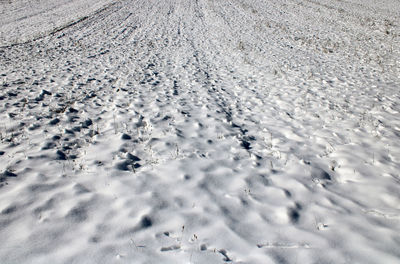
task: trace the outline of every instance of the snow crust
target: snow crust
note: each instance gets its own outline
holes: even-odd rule
[[[400,258],[400,5],[398,1],[258,0],[200,0],[42,1],[11,0],[0,3],[0,263],[400,263]]]

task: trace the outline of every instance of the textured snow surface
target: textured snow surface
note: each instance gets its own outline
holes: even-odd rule
[[[1,0],[0,7],[0,263],[294,263],[400,263],[400,2],[396,0],[371,1],[307,0],[189,0],[53,1]]]

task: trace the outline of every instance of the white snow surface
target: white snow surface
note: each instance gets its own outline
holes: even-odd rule
[[[304,0],[119,0],[49,1],[1,0],[0,8],[0,263],[368,263],[400,263],[400,2],[396,0]]]

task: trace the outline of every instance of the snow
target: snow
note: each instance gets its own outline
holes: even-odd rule
[[[400,92],[400,6],[398,1],[324,1],[199,0],[41,1],[0,1],[0,263],[396,263],[400,263]]]

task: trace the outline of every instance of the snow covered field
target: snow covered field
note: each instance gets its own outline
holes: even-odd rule
[[[0,0],[0,263],[299,263],[400,263],[400,0],[275,0],[72,0]]]

